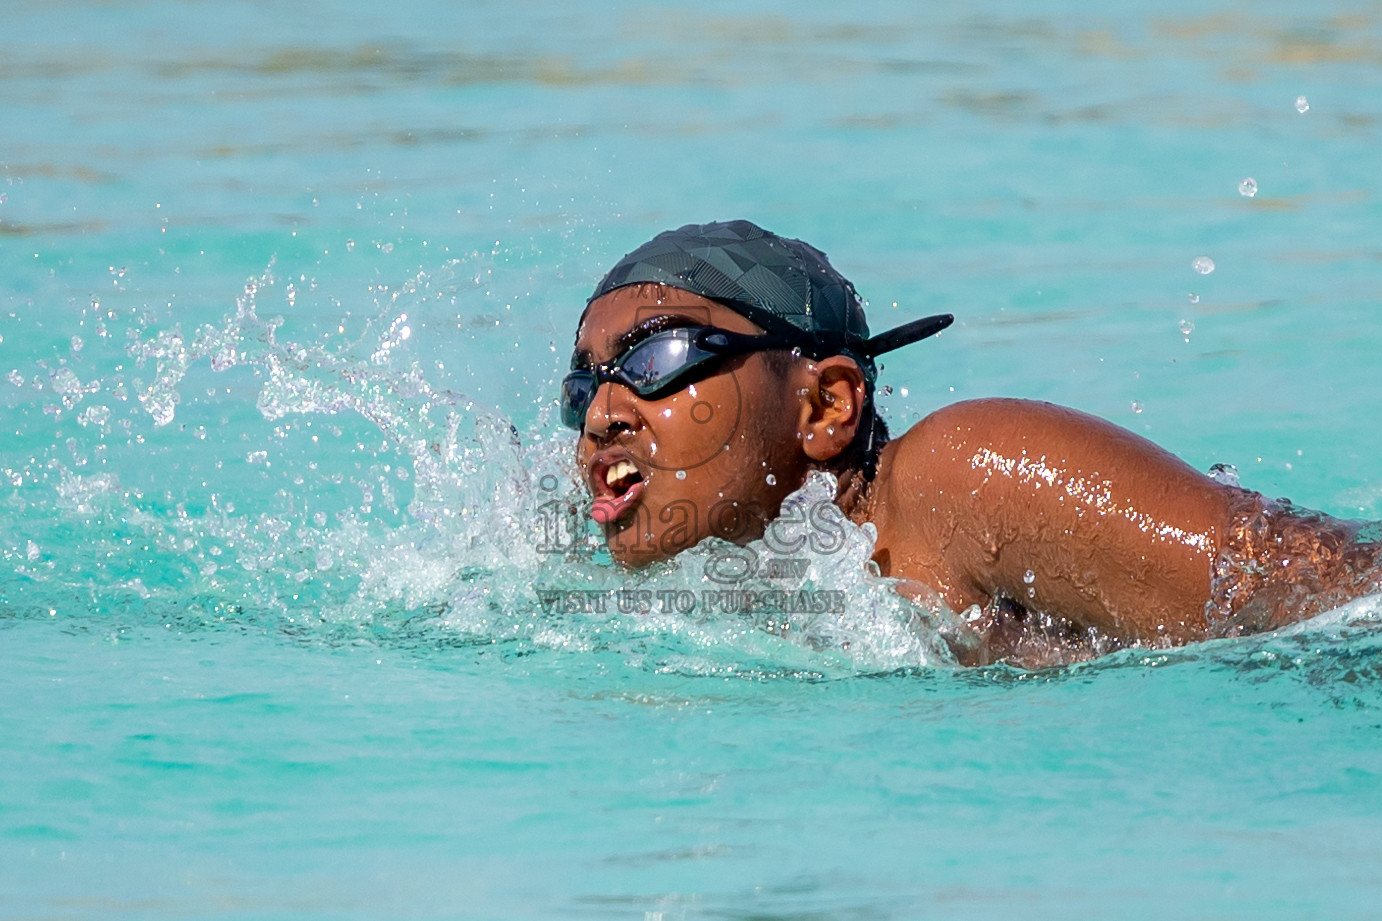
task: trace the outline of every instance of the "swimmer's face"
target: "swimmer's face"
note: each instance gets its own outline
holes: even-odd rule
[[[657,399],[644,399],[620,382],[600,383],[586,412],[578,448],[578,462],[594,502],[591,514],[603,527],[612,557],[623,564],[638,565],[670,557],[712,535],[741,543],[762,535],[765,522],[777,514],[783,498],[802,484],[811,461],[803,451],[801,379],[811,374],[812,362],[799,359],[786,374],[772,367],[765,352],[715,360],[706,376]],[[615,289],[592,303],[586,313],[575,343],[578,362],[588,367],[614,361],[637,343],[663,330],[680,326],[709,326],[744,334],[763,333],[759,327],[727,307],[689,292],[657,285],[636,285]]]

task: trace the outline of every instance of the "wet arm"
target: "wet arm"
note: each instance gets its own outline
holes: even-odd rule
[[[956,404],[931,415],[890,447],[878,503],[881,559],[895,575],[916,578],[933,585],[956,611],[1003,596],[1031,609],[1057,615],[1125,640],[1168,639],[1179,643],[1203,637],[1212,566],[1231,515],[1235,491],[1214,482],[1152,443],[1103,420],[1050,404],[1013,400],[982,400]]]

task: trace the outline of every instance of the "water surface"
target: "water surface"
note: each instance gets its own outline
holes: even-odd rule
[[[580,305],[604,267],[658,230],[689,221],[744,217],[821,246],[869,299],[877,327],[944,310],[959,318],[945,335],[885,362],[883,408],[898,427],[953,399],[1003,394],[1072,404],[1152,437],[1200,468],[1232,462],[1246,486],[1346,517],[1382,518],[1376,307],[1382,259],[1375,153],[1382,138],[1382,5],[1064,3],[985,6],[610,3],[596,10],[542,2],[267,5],[263,3],[19,3],[4,13],[0,164],[0,639],[9,665],[0,676],[0,913],[16,917],[483,917],[488,918],[1369,917],[1379,897],[1379,599],[1365,599],[1280,636],[1121,653],[1087,665],[1035,673],[949,667],[928,624],[842,558],[817,559],[813,585],[851,593],[843,620],[544,606],[540,587],[611,597],[630,583],[595,559],[562,510],[578,493],[552,404]],[[702,556],[634,584],[654,590],[697,589]]]

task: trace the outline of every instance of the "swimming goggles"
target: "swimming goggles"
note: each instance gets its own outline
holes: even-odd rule
[[[602,383],[620,383],[644,399],[653,400],[708,377],[720,360],[756,351],[790,348],[811,349],[804,339],[772,334],[741,334],[705,325],[664,330],[640,341],[611,362],[573,370],[563,379],[561,395],[562,422],[578,432],[584,428],[585,417],[599,387]]]
[[[756,351],[793,348],[813,360],[840,353],[863,359],[870,387],[873,379],[873,357],[938,333],[953,323],[953,316],[947,314],[918,319],[866,340],[836,341],[820,332],[744,334],[709,326],[678,327],[647,336],[610,362],[589,367],[574,367],[563,381],[561,395],[562,422],[572,429],[583,431],[585,416],[601,383],[621,383],[643,399],[654,400],[710,376],[719,360]]]

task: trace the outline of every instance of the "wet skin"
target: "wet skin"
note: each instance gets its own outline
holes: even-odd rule
[[[1210,479],[1147,440],[1097,418],[1050,404],[1006,398],[961,402],[938,410],[886,446],[871,488],[843,478],[838,503],[855,522],[872,521],[879,530],[874,559],[903,593],[926,599],[934,592],[953,612],[979,605],[978,642],[956,651],[970,665],[999,658],[1038,664],[1046,660],[1021,651],[1027,610],[1056,614],[1074,629],[1124,643],[1183,643],[1208,636],[1212,569],[1230,529],[1260,497]],[[631,566],[666,558],[711,534],[742,542],[756,537],[809,472],[844,453],[860,422],[864,396],[863,376],[850,358],[796,359],[785,377],[769,368],[761,352],[726,362],[716,374],[659,401],[642,400],[621,384],[601,384],[580,439],[578,457],[614,558]],[[681,290],[644,285],[617,289],[591,304],[579,329],[576,348],[594,362],[608,362],[627,348],[631,332],[655,317],[757,333],[757,326],[724,306]],[[637,466],[638,475],[609,481],[622,460]]]
[[[1205,602],[1210,598],[1212,565],[1231,517],[1242,502],[1242,491],[1221,485],[1146,440],[1099,419],[1051,404],[992,398],[959,403],[933,413],[885,449],[869,512],[880,532],[876,557],[885,574],[917,580],[937,590],[954,611],[1002,596],[1034,609],[1051,612],[1120,640],[1184,642],[1206,636]]]

